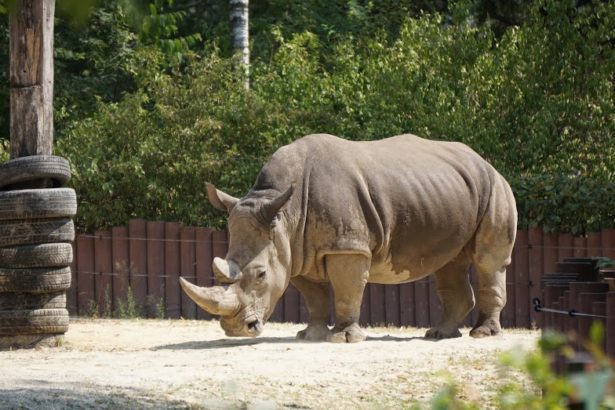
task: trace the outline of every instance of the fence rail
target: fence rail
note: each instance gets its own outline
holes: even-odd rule
[[[115,227],[109,230],[78,235],[73,245],[75,255],[72,266],[72,285],[68,293],[68,308],[72,315],[104,314],[117,311],[121,306],[125,306],[129,288],[139,310],[149,316],[157,316],[162,310],[167,318],[207,319],[212,317],[200,309],[180,291],[178,277],[188,277],[201,286],[210,285],[214,282],[211,263],[214,256],[224,257],[227,247],[227,233],[222,230],[188,226],[173,222],[147,221],[135,218],[125,227]],[[502,315],[502,325],[506,327],[529,327],[541,324],[542,316],[532,309],[532,299],[541,297],[541,278],[544,273],[555,272],[557,262],[569,257],[605,256],[615,259],[615,229],[607,229],[581,237],[543,232],[540,228],[518,231],[511,264],[507,273],[507,289],[508,301]],[[370,325],[387,324],[426,327],[434,325],[438,322],[441,312],[435,289],[434,277],[432,276],[412,283],[397,285],[369,284],[365,290],[361,313],[361,323]],[[291,284],[272,315],[271,321],[304,322],[308,318],[302,297]],[[475,309],[465,323],[470,326],[476,319],[477,313]],[[476,285],[476,276],[470,273],[472,284]]]

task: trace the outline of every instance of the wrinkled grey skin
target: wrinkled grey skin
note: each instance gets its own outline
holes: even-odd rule
[[[226,259],[214,259],[214,272],[228,287],[199,288],[182,279],[182,287],[200,306],[212,313],[221,315],[221,323],[228,336],[258,336],[290,281],[304,296],[310,317],[308,327],[297,334],[297,338],[314,341],[357,342],[366,338],[358,323],[365,283],[396,284],[414,281],[435,273],[437,290],[443,309],[443,321],[427,332],[426,337],[439,339],[460,336],[459,326],[476,303],[467,270],[472,264],[479,277],[478,299],[479,317],[470,334],[476,337],[500,334],[500,313],[506,302],[505,276],[515,238],[517,218],[515,201],[509,185],[497,171],[470,148],[460,143],[430,141],[411,135],[402,135],[378,141],[352,142],[329,135],[308,135],[279,149],[263,167],[252,189],[241,199],[234,198],[208,185],[208,196],[214,206],[229,213],[230,244]],[[333,287],[336,318],[334,329],[327,328],[329,304],[328,283]]]

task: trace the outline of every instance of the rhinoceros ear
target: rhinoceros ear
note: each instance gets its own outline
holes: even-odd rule
[[[295,186],[291,185],[287,190],[271,200],[262,205],[259,213],[263,221],[269,224],[273,222],[275,217],[278,213],[287,203],[292,195]]]
[[[230,213],[231,210],[239,200],[239,199],[231,196],[219,190],[212,184],[206,182],[206,187],[208,198],[210,202],[215,208],[225,212]]]

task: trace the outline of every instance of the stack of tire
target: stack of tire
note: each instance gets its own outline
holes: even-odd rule
[[[65,159],[55,156],[29,156],[11,160],[0,165],[0,348],[29,347],[55,344],[57,336],[65,333],[68,328],[69,317],[66,308],[66,291],[70,286],[71,278],[70,265],[73,259],[71,242],[74,238],[74,227],[72,219],[77,209],[76,196],[73,189],[63,187],[70,178],[69,164]]]

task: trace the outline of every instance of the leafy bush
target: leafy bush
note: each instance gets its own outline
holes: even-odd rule
[[[570,345],[567,337],[557,332],[545,331],[538,342],[536,350],[525,352],[520,349],[516,349],[506,352],[500,357],[501,369],[500,383],[493,387],[497,389],[496,401],[497,408],[505,410],[550,409],[554,410],[570,408],[574,401],[574,408],[585,408],[590,409],[599,408],[610,409],[615,408],[615,370],[600,347],[600,342],[604,337],[604,328],[598,323],[594,323],[591,329],[590,340],[583,341],[583,346],[591,355],[592,363],[580,371],[572,372],[566,375],[558,374],[552,369],[557,357],[574,358],[576,352]],[[480,408],[479,403],[460,399],[458,386],[454,381],[450,381],[440,389],[431,402],[430,409],[462,409],[467,410]],[[419,404],[412,408],[420,409]]]
[[[82,120],[60,124],[62,137],[58,139],[57,152],[69,158],[75,170],[73,182],[80,196],[79,225],[83,231],[126,222],[131,217],[182,221],[193,224],[220,225],[224,220],[206,204],[203,183],[210,180],[236,196],[247,192],[263,162],[276,148],[310,132],[325,132],[356,140],[369,140],[409,132],[429,138],[465,142],[485,157],[511,182],[517,196],[521,227],[540,225],[550,229],[581,233],[615,224],[612,207],[607,206],[615,180],[615,101],[614,94],[615,50],[611,45],[615,24],[615,2],[598,2],[574,9],[565,2],[546,0],[532,6],[525,23],[497,37],[488,26],[476,26],[464,6],[454,10],[446,19],[437,13],[401,21],[398,37],[379,30],[364,36],[351,31],[337,36],[330,44],[309,31],[289,36],[274,26],[268,34],[276,50],[269,60],[256,60],[252,72],[252,90],[247,94],[234,77],[230,63],[215,47],[181,62],[170,62],[159,52],[141,45],[130,59],[136,90],[117,101],[99,100],[94,114]]]

